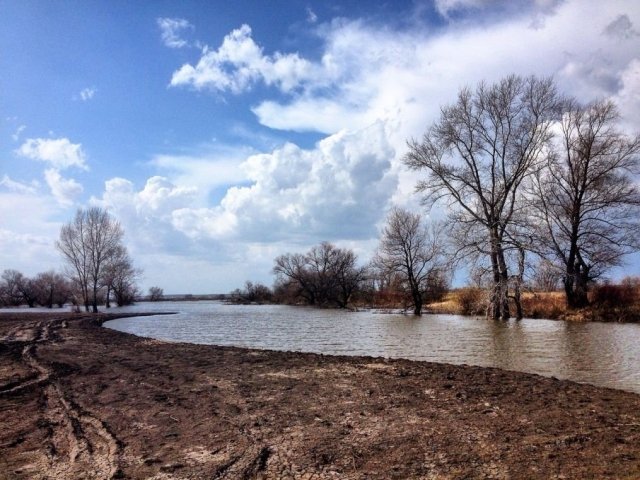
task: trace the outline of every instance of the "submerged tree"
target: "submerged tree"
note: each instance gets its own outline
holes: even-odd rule
[[[538,239],[546,255],[562,266],[564,287],[568,308],[580,308],[588,305],[588,285],[611,267],[620,264],[622,256],[640,248],[640,192],[631,174],[637,173],[640,165],[640,135],[630,138],[617,129],[618,113],[611,101],[597,101],[584,106],[573,100],[567,103],[560,125],[561,134],[553,152],[548,158],[547,168],[534,177],[535,211],[538,227]]]
[[[53,271],[39,273],[34,279],[37,301],[40,305],[51,308],[55,305],[62,307],[71,296],[71,287],[64,276]]]
[[[164,298],[164,291],[161,287],[155,286],[153,286],[149,288],[148,293],[149,301],[162,301]]]
[[[427,131],[420,142],[413,140],[409,142],[409,151],[404,160],[410,168],[428,173],[427,179],[418,183],[417,190],[425,194],[425,201],[431,205],[441,199],[446,200],[451,208],[450,220],[455,228],[463,231],[456,237],[460,240],[459,253],[463,255],[471,252],[488,256],[491,267],[492,289],[488,311],[492,318],[509,318],[509,285],[510,277],[507,254],[508,232],[520,208],[521,186],[525,179],[541,167],[544,151],[551,136],[550,120],[557,114],[557,95],[551,79],[525,78],[510,76],[492,85],[481,83],[474,92],[467,88],[461,90],[455,103],[442,108],[440,118]]]
[[[295,296],[301,298],[310,305],[334,305],[345,309],[364,278],[364,269],[357,266],[357,257],[351,250],[338,248],[328,242],[324,242],[319,245],[313,247],[305,254],[285,254],[276,258],[273,272],[277,275],[279,283],[278,291],[289,291]]]
[[[372,262],[373,267],[380,272],[382,276],[396,279],[396,288],[400,288],[411,300],[411,304],[415,315],[421,315],[423,304],[443,288],[447,270],[446,266],[444,240],[440,226],[434,225],[430,228],[425,228],[422,224],[420,215],[400,208],[394,208],[387,218],[387,223],[383,231],[377,253]]]
[[[106,210],[96,207],[85,210],[79,209],[73,221],[62,227],[59,241],[55,244],[69,266],[69,272],[72,279],[79,287],[86,310],[91,306],[94,313],[98,311],[97,307],[100,287],[102,286],[104,272],[106,267],[117,255],[121,246],[123,231],[119,223],[112,218]]]

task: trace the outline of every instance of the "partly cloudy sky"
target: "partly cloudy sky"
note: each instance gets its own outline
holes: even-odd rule
[[[122,223],[134,262],[145,271],[141,287],[162,286],[168,294],[228,292],[249,279],[270,284],[274,256],[287,251],[303,251],[325,239],[355,250],[364,262],[370,256],[382,221],[393,204],[420,206],[412,191],[416,175],[403,169],[401,162],[408,138],[419,137],[461,87],[499,79],[509,74],[553,76],[562,91],[586,101],[607,96],[618,103],[628,131],[640,131],[640,1],[560,0],[311,1],[105,2],[26,0],[0,3],[0,271],[10,267],[30,275],[63,265],[54,247],[60,228],[81,207],[103,205]],[[640,263],[632,258],[625,273],[640,274]]]

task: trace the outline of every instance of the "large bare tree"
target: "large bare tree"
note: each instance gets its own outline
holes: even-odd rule
[[[372,266],[386,277],[392,275],[400,281],[400,286],[411,300],[415,316],[421,314],[423,305],[429,297],[429,293],[440,287],[446,275],[445,243],[442,234],[442,229],[436,224],[432,224],[430,229],[422,225],[421,216],[400,208],[394,208],[387,217],[387,223],[383,230],[378,250],[372,262]]]
[[[545,149],[551,136],[550,121],[557,112],[557,97],[554,85],[550,79],[526,78],[510,76],[494,84],[481,83],[475,91],[465,88],[461,90],[455,103],[442,108],[440,117],[427,131],[421,141],[411,140],[405,162],[411,169],[427,172],[428,178],[417,183],[417,190],[425,194],[425,201],[431,205],[441,199],[448,201],[451,223],[467,233],[458,235],[460,240],[459,253],[479,253],[487,256],[490,262],[493,287],[488,308],[489,315],[494,318],[509,319],[509,270],[506,252],[508,241],[508,230],[517,216],[520,206],[520,192],[523,181],[540,167]]]
[[[60,233],[60,238],[56,245],[68,264],[70,273],[73,279],[80,287],[86,311],[88,311],[91,305],[93,313],[97,313],[98,293],[100,288],[105,267],[114,257],[121,247],[123,231],[119,223],[112,218],[106,210],[96,207],[85,210],[79,208],[73,221],[63,226]]]
[[[564,287],[568,308],[580,308],[588,305],[588,284],[614,266],[620,264],[622,256],[640,248],[640,193],[632,175],[639,171],[640,136],[630,137],[621,132],[617,125],[619,116],[615,105],[609,101],[598,101],[585,105],[569,99],[566,104],[560,126],[561,133],[555,145],[554,155],[549,155],[547,167],[534,177],[535,213],[538,227],[538,239],[543,248],[543,252],[562,267]]]

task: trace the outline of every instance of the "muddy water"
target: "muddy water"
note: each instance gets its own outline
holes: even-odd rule
[[[179,311],[179,315],[119,319],[105,323],[107,327],[147,337],[175,341],[280,350],[302,351],[329,354],[378,356],[495,367],[550,376],[640,393],[640,324],[581,323],[541,320],[530,320],[502,322],[451,315],[426,315],[419,317],[362,312],[350,312],[281,306],[238,306],[212,302],[160,302],[143,304],[111,311]]]

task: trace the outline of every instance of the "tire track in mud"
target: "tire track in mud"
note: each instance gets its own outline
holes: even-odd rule
[[[44,414],[50,428],[50,465],[54,478],[59,475],[63,478],[81,472],[85,476],[109,479],[120,477],[122,473],[120,469],[120,459],[121,443],[111,431],[106,423],[83,408],[72,400],[58,380],[55,369],[43,364],[37,357],[37,344],[58,342],[58,330],[67,324],[64,320],[40,321],[14,329],[1,340],[6,345],[24,343],[21,353],[21,361],[35,374],[15,383],[0,388],[0,396],[9,396],[16,395],[36,385],[41,385],[45,408]],[[65,450],[68,455],[61,455]]]

